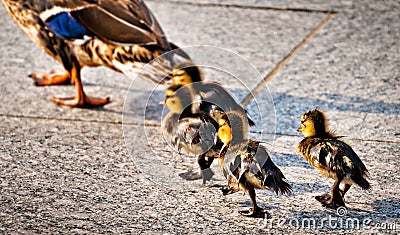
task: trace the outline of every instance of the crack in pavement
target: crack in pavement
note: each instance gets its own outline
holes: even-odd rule
[[[280,7],[262,6],[242,5],[238,4],[226,3],[221,3],[199,2],[189,2],[176,0],[169,0],[167,1],[162,1],[164,2],[168,2],[173,4],[186,5],[202,7],[214,7],[235,8],[243,9],[258,10],[263,10],[284,11],[302,12],[315,13],[321,13],[326,14],[337,13],[336,11],[328,10],[313,9],[301,8]],[[155,0],[148,0],[148,2],[158,2]]]
[[[119,125],[136,126],[157,127],[161,127],[161,124],[151,123],[140,123],[130,122],[126,123],[121,121],[113,121],[91,120],[80,119],[62,118],[58,118],[38,116],[27,115],[7,114],[1,114],[0,112],[0,117],[17,118],[33,119],[46,120],[64,121],[73,122],[84,122],[104,124]],[[396,144],[400,145],[400,141],[396,141],[377,139],[372,139],[354,138],[346,137],[346,139],[358,141],[372,142],[383,143]],[[282,133],[264,132],[254,131],[250,131],[250,133],[255,134],[275,135],[282,136],[297,137],[301,137],[301,136],[294,134]]]
[[[293,57],[307,44],[308,44],[311,39],[323,28],[328,24],[331,19],[337,15],[337,12],[331,12],[298,44],[271,70],[257,86],[250,91],[246,97],[242,100],[241,104],[245,107],[248,105],[255,96],[257,94],[265,87],[266,83],[270,81]]]

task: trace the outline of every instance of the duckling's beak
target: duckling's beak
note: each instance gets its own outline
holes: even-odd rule
[[[158,84],[167,85],[171,85],[173,83],[172,78],[172,74],[170,73],[166,75],[165,76],[161,81],[160,80]]]
[[[166,83],[171,82],[172,84],[172,79],[173,81],[172,77],[173,79],[172,72],[171,72],[167,74],[164,79]]]
[[[172,78],[168,80],[165,80],[164,84],[168,86],[173,84],[173,79]]]
[[[166,101],[164,100],[162,101],[161,102],[160,100],[159,105],[166,106]]]
[[[297,132],[302,132],[301,127],[297,129]]]

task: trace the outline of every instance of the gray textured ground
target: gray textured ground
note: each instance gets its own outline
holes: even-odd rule
[[[150,1],[149,5],[156,15],[171,40],[182,46],[207,45],[222,47],[237,53],[265,75],[307,35],[328,13],[318,10],[333,10],[339,13],[272,80],[268,85],[276,112],[263,113],[274,126],[271,130],[267,123],[257,123],[267,133],[274,132],[276,116],[276,135],[266,134],[256,137],[267,141],[273,161],[279,165],[295,190],[292,196],[276,196],[269,192],[258,191],[258,203],[268,210],[273,217],[268,220],[245,218],[236,213],[250,205],[248,198],[240,193],[224,197],[216,187],[202,187],[199,182],[185,182],[176,175],[194,165],[194,159],[181,157],[165,144],[157,125],[143,126],[144,115],[132,102],[145,106],[153,86],[137,80],[128,94],[127,104],[124,110],[124,101],[132,79],[103,68],[84,70],[85,88],[89,94],[100,96],[110,95],[113,102],[102,109],[88,110],[57,106],[48,101],[51,96],[71,96],[75,89],[69,86],[47,87],[35,87],[26,75],[32,72],[44,72],[60,66],[37,48],[11,21],[4,9],[0,6],[0,84],[0,173],[0,231],[6,233],[171,233],[210,234],[289,233],[398,233],[400,229],[400,199],[399,195],[400,109],[400,27],[400,3],[396,1],[375,2],[371,1],[337,1],[333,3],[314,1],[207,1],[202,2],[264,7],[310,9],[314,11],[263,9],[182,4],[166,1]],[[314,200],[314,196],[329,190],[332,181],[322,177],[294,152],[301,138],[296,132],[299,116],[305,111],[317,107],[326,110],[332,127],[338,134],[349,136],[348,140],[371,172],[373,188],[366,192],[354,186],[347,195],[347,214],[341,218],[335,211],[325,210]],[[159,87],[148,104],[145,123],[159,124],[162,109],[155,103],[162,91]],[[218,74],[207,79],[222,82],[239,98],[247,92]],[[264,108],[272,104],[267,89],[257,97],[258,104]],[[221,56],[220,61],[238,68],[230,56]],[[300,223],[313,219],[317,222],[318,228],[310,228]],[[209,185],[225,183],[219,173]],[[207,50],[197,59],[214,58],[212,52]],[[346,228],[346,223],[353,222],[363,225],[355,229]],[[250,88],[255,86],[250,77],[244,80]],[[254,104],[250,104],[250,112],[256,113]],[[190,4],[197,1],[184,0]]]

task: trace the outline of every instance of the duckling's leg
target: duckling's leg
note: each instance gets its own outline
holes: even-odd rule
[[[344,197],[347,192],[351,187],[351,184],[345,184],[343,188],[340,190],[342,198],[343,197],[344,199]]]
[[[340,183],[342,179],[342,178],[339,177],[334,183],[332,187],[331,197],[327,198],[323,197],[318,198],[316,197],[317,200],[320,201],[323,206],[331,208],[336,208],[341,206],[345,206],[345,205],[341,192],[340,187]]]
[[[265,218],[265,217],[267,214],[267,212],[263,209],[258,206],[256,202],[256,194],[254,189],[252,188],[248,190],[252,205],[252,208],[248,211],[240,211],[239,213],[245,216],[259,218]]]
[[[74,107],[91,107],[102,106],[110,102],[109,97],[101,99],[97,98],[93,98],[86,95],[83,89],[83,86],[81,81],[80,72],[80,66],[78,62],[72,62],[72,67],[70,72],[70,76],[76,87],[77,93],[78,94],[74,97],[70,98],[58,98],[52,97],[51,100],[55,103],[60,105],[64,105]]]
[[[211,169],[210,167],[214,159],[213,157],[206,157],[206,154],[203,154],[198,157],[198,163],[200,167],[203,181],[203,185],[205,185],[207,180],[208,182],[212,177],[214,174]]]
[[[66,70],[53,70],[49,72],[51,73],[34,73],[29,75],[35,82],[33,83],[37,86],[41,86],[60,85],[68,85],[73,83],[70,77],[70,73]]]
[[[201,172],[197,173],[190,172],[179,174],[181,177],[187,180],[192,180],[203,179],[203,185],[207,184],[206,183],[206,181],[210,180],[214,174],[210,168],[214,158],[210,157],[208,157],[207,159],[206,154],[203,154],[198,156],[197,160],[201,170]]]

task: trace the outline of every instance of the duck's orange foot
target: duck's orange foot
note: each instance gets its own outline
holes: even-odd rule
[[[37,86],[41,86],[60,85],[66,85],[73,84],[72,80],[70,78],[70,74],[68,71],[64,70],[53,70],[49,72],[51,73],[35,73],[28,75],[34,80],[34,84]]]
[[[103,98],[94,98],[86,96],[82,96],[84,97],[61,98],[57,98],[53,97],[52,96],[51,101],[59,105],[63,105],[72,107],[89,108],[97,107],[106,105],[110,102],[110,98],[109,97]]]

